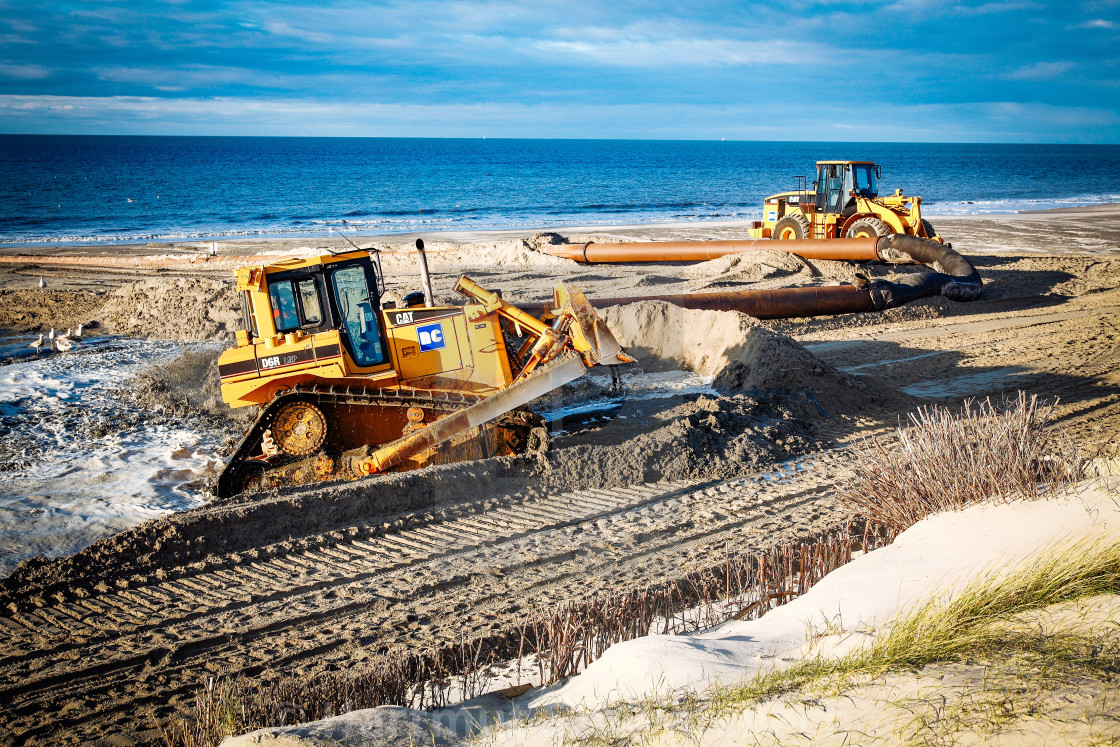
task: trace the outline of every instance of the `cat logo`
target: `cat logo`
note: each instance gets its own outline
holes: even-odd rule
[[[441,349],[446,346],[441,323],[436,323],[419,327],[417,329],[421,352]]]

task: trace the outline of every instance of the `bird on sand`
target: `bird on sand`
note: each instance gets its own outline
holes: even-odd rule
[[[37,356],[41,351],[41,349],[44,343],[44,334],[40,333],[37,340],[32,342],[29,346],[35,349]]]
[[[83,335],[83,325],[80,323],[76,331],[72,336],[74,340],[81,340]]]
[[[59,336],[54,341],[55,347],[61,352],[67,352],[71,350],[73,346],[73,342],[64,336]]]
[[[41,276],[39,279],[38,285],[40,289],[44,289],[46,287],[46,283],[44,277]]]
[[[49,340],[53,342],[56,336],[55,333],[54,328],[52,327],[49,332],[48,337]]]

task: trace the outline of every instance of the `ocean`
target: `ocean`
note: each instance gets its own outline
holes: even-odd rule
[[[882,165],[881,194],[898,189],[921,196],[926,215],[983,214],[1120,202],[1120,145],[1048,145],[553,140],[4,135],[0,139],[0,245],[151,242],[240,238],[320,236],[341,232],[366,235],[472,229],[537,228],[758,219],[765,195],[796,188],[795,175],[811,175],[816,159],[870,159]]]

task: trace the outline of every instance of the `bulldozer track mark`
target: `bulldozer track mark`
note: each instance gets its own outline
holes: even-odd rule
[[[838,472],[852,462],[851,450],[836,449],[794,459],[767,473],[725,480],[685,481],[577,491],[551,496],[516,494],[430,514],[412,515],[392,527],[350,537],[351,526],[301,538],[297,546],[265,545],[258,559],[209,568],[189,563],[163,569],[169,577],[147,585],[103,590],[79,600],[49,600],[39,609],[0,615],[0,625],[12,633],[0,656],[0,695],[28,739],[47,734],[35,717],[68,698],[82,701],[86,719],[58,721],[89,739],[93,723],[101,730],[128,729],[136,701],[165,711],[169,698],[185,702],[201,680],[220,671],[267,676],[342,663],[353,645],[378,650],[394,644],[453,643],[463,634],[484,635],[502,618],[577,595],[656,582],[677,575],[690,561],[709,560],[729,547],[744,549],[794,537],[802,521],[832,516],[829,495]],[[65,632],[61,626],[29,617],[64,617],[79,634]],[[423,624],[408,621],[417,608],[433,619]],[[864,425],[863,433],[892,430],[880,423]]]
[[[433,528],[408,529],[399,533],[320,548],[265,561],[264,566],[272,571],[257,571],[251,563],[234,569],[218,569],[185,576],[154,586],[116,592],[81,601],[93,617],[77,612],[76,621],[94,633],[108,635],[123,625],[142,623],[151,617],[143,609],[159,615],[159,621],[146,627],[196,619],[219,610],[233,610],[248,602],[250,588],[266,601],[268,596],[290,597],[298,593],[371,576],[480,546],[476,539],[484,533],[490,537],[485,544],[500,542],[530,530],[540,531],[559,524],[594,519],[613,508],[605,503],[584,501],[589,510],[523,511],[538,517],[536,522],[514,520],[513,512],[521,511],[524,506],[496,511],[498,521],[474,532],[460,530],[476,521],[472,518],[454,519],[439,525],[442,536],[434,534]],[[43,618],[47,612],[19,613],[10,618],[0,617],[0,621],[24,621],[23,638],[30,632],[38,637],[44,631],[64,634],[63,626]],[[141,604],[142,610],[124,600],[139,600],[144,596],[167,599],[193,599],[199,606],[173,607],[171,616],[166,605]],[[619,493],[635,501],[669,494],[679,486],[672,484]],[[556,507],[580,505],[569,493],[535,502]],[[501,536],[494,534],[503,524],[514,529]],[[262,586],[275,590],[273,595],[259,595]],[[113,625],[97,625],[98,618],[108,619]],[[310,583],[299,583],[300,578],[321,578]],[[630,503],[624,499],[615,501],[614,507]]]
[[[858,336],[846,339],[803,343],[808,350],[818,356],[828,356],[841,353],[850,353],[853,348],[881,342],[911,342],[924,339],[944,337],[958,339],[969,334],[1000,332],[1012,333],[1023,328],[1093,317],[1113,317],[1120,312],[1120,304],[1087,308],[1010,316],[1004,315],[994,315],[989,319],[976,320],[965,317],[939,319],[937,326],[891,331],[876,331],[872,334]],[[1023,339],[1016,335],[1015,339]]]
[[[681,553],[735,537],[746,527],[762,532],[775,515],[804,510],[828,478],[805,480],[806,469],[774,472],[769,479],[662,483],[615,489],[582,490],[555,496],[513,496],[494,510],[424,520],[398,531],[339,540],[337,534],[306,538],[318,546],[221,569],[172,568],[168,579],[142,587],[109,589],[85,599],[47,604],[39,610],[0,615],[0,626],[12,634],[0,659],[0,695],[17,718],[31,718],[47,704],[72,696],[88,704],[89,723],[126,723],[130,709],[113,695],[146,682],[135,697],[164,703],[171,693],[189,693],[208,663],[218,661],[237,672],[276,672],[338,655],[339,640],[382,645],[380,625],[398,625],[414,600],[460,595],[472,608],[516,609],[521,597],[538,604],[565,597],[592,573],[605,586],[659,578],[681,560]],[[710,509],[716,521],[692,521],[687,512]],[[275,652],[266,663],[253,656],[251,644]],[[640,532],[649,536],[644,543],[634,544],[627,537]],[[723,504],[732,499],[741,508],[763,509],[745,513]],[[679,553],[669,562],[663,558],[667,546]],[[821,466],[836,461],[830,454],[820,456]],[[410,631],[402,628],[395,637],[404,643]],[[444,625],[444,634],[449,640],[459,633]],[[24,736],[45,733],[29,725]],[[485,615],[474,627],[485,630]],[[78,720],[62,722],[78,729]]]

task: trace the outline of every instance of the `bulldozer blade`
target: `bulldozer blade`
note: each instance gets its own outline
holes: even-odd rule
[[[567,305],[571,310],[574,321],[586,342],[588,351],[585,355],[590,363],[609,366],[635,362],[634,359],[624,353],[622,347],[609,328],[597,313],[582,291],[575,287],[569,288],[561,284],[556,290],[554,303],[557,308]]]

